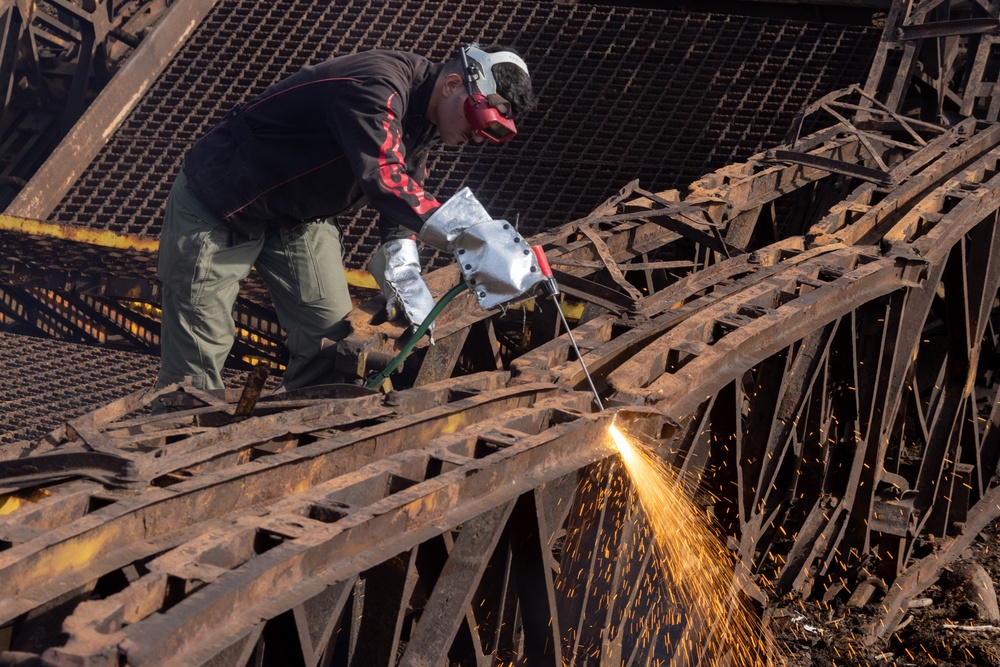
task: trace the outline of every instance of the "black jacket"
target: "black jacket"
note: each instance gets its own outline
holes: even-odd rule
[[[306,68],[266,89],[261,95],[237,107],[188,151],[183,166],[191,190],[204,204],[237,231],[254,238],[261,236],[269,224],[290,225],[349,212],[366,200],[380,212],[382,229],[400,225],[417,230],[440,203],[423,190],[428,149],[441,141],[437,128],[424,117],[440,67],[417,55],[391,51],[369,51],[335,58]]]

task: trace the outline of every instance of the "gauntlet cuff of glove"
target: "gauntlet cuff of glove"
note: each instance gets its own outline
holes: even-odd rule
[[[418,236],[422,242],[440,250],[450,250],[456,238],[470,226],[491,220],[490,215],[473,194],[469,188],[463,188],[435,211],[428,219],[421,228]]]
[[[416,242],[408,238],[391,241],[383,244],[378,251],[383,254],[384,269],[380,280],[378,275],[375,276],[387,301],[386,309],[390,318],[395,319],[400,309],[410,324],[415,327],[419,326],[435,306],[434,299],[422,278],[418,248]]]

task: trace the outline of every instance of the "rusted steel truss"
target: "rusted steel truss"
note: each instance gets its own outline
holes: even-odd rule
[[[585,512],[574,500],[578,471],[610,454],[605,434],[610,414],[591,414],[587,396],[548,384],[505,388],[507,373],[476,374],[386,396],[341,388],[350,396],[290,395],[258,403],[255,418],[221,427],[190,425],[231,421],[233,403],[187,389],[199,407],[154,418],[141,410],[154,396],[134,395],[74,422],[36,446],[37,475],[60,474],[53,453],[85,446],[133,464],[126,471],[152,485],[141,492],[113,491],[94,481],[70,481],[49,487],[42,499],[7,517],[2,529],[0,568],[9,587],[0,603],[0,622],[18,627],[10,649],[42,653],[47,664],[238,664],[296,653],[305,664],[391,663],[400,652],[403,664],[442,664],[450,653],[492,662],[492,656],[522,657],[562,665],[556,591],[566,516]],[[57,649],[58,617],[67,599],[76,610],[62,624],[70,639]],[[651,412],[639,417],[662,430],[664,418]],[[8,487],[38,482],[14,475],[5,480]],[[108,587],[110,572],[125,578]]]
[[[637,527],[642,520],[603,435],[611,413],[595,413],[565,336],[555,335],[496,371],[505,342],[536,337],[554,316],[547,304],[493,318],[457,304],[448,310],[416,376],[446,376],[387,396],[344,387],[329,394],[280,395],[258,401],[251,419],[236,419],[236,396],[219,397],[183,387],[182,411],[154,416],[144,410],[155,395],[136,395],[71,422],[42,441],[6,449],[0,483],[18,499],[43,486],[49,495],[12,513],[0,525],[0,572],[15,587],[0,602],[0,623],[10,624],[9,649],[43,654],[47,664],[250,664],[281,654],[310,665],[362,662],[376,650],[378,664],[439,664],[449,656],[484,664],[499,659],[581,664],[596,655],[634,665],[663,655],[662,600],[646,594],[663,583]],[[890,589],[872,639],[892,629],[912,596],[998,512],[993,476],[1000,456],[994,358],[1000,192],[1000,137],[997,126],[972,119],[950,129],[936,128],[888,171],[895,188],[763,155],[698,182],[687,197],[629,187],[589,217],[540,239],[573,295],[590,298],[573,330],[601,392],[613,409],[639,410],[632,429],[658,441],[665,455],[714,494],[711,510],[749,574],[739,585],[757,603],[787,592],[866,602]],[[855,133],[837,125],[798,142],[814,154],[866,160]],[[799,205],[806,190],[812,203],[846,186],[849,192],[822,211]],[[801,233],[759,246],[760,228],[790,228]],[[447,269],[430,277],[434,289],[454,278]],[[446,379],[477,363],[480,373]],[[499,351],[473,354],[485,339]],[[392,327],[368,325],[392,339]]]
[[[155,277],[156,254],[127,246],[133,239],[113,235],[94,244],[77,242],[72,238],[79,228],[48,224],[44,234],[4,228],[7,221],[33,223],[4,216],[0,218],[0,322],[9,330],[69,341],[102,345],[157,354],[159,350],[159,284]],[[231,354],[231,366],[246,368],[262,360],[277,368],[288,359],[283,344],[284,336],[262,282],[255,273],[244,289],[233,311],[236,341]],[[114,247],[99,244],[120,243]]]
[[[978,0],[968,3],[945,0],[911,0],[894,3],[888,15],[880,49],[870,71],[865,89],[895,111],[934,122],[972,116],[994,122],[1000,118],[1000,86],[995,69],[1000,50],[1000,4],[994,0]]]
[[[925,551],[931,542],[953,556],[1000,511],[994,480],[1000,451],[996,443],[996,394],[991,357],[997,343],[994,320],[1000,276],[996,262],[1000,177],[997,125],[986,125],[928,163],[919,149],[900,163],[892,178],[901,184],[889,192],[864,183],[803,234],[716,264],[639,301],[639,312],[650,320],[616,336],[614,314],[599,316],[577,328],[585,358],[611,404],[647,404],[686,424],[671,445],[677,465],[698,475],[717,496],[715,515],[738,543],[739,554],[760,585],[774,592],[825,596],[872,595],[874,588],[856,588],[857,583],[871,578],[892,589],[882,622],[872,629],[872,639],[886,635],[903,616],[906,599],[933,581],[946,559]],[[583,379],[564,339],[556,340],[513,362],[522,379],[548,379],[580,388]],[[923,164],[921,175],[908,178],[902,174],[916,161]]]
[[[1000,511],[994,479],[1000,454],[996,441],[995,320],[999,282],[996,255],[1000,203],[999,126],[972,122],[940,138],[958,144],[943,150],[931,140],[889,171],[898,186],[890,190],[859,181],[853,192],[800,235],[715,264],[638,301],[627,331],[616,313],[600,314],[574,329],[589,367],[610,404],[651,405],[684,425],[670,445],[677,466],[698,475],[718,499],[713,509],[759,586],[773,592],[831,597],[857,593],[854,603],[865,604],[876,589],[856,585],[870,578],[891,589],[882,623],[872,628],[872,639],[883,636],[902,618],[906,600],[933,581],[946,559],[927,545],[953,556]],[[516,379],[561,381],[581,390],[584,379],[565,338],[557,338],[512,363]],[[920,174],[907,175],[919,163]]]

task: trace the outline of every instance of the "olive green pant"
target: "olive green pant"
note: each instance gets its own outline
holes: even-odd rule
[[[282,385],[288,389],[330,382],[333,375],[333,360],[319,357],[322,338],[338,340],[347,332],[343,319],[352,307],[344,270],[340,230],[333,219],[307,223],[291,229],[270,227],[262,238],[254,239],[233,232],[189,191],[181,171],[170,193],[159,242],[158,275],[162,285],[161,365],[157,381],[157,388],[190,377],[195,388],[210,390],[224,388],[221,372],[234,341],[235,326],[232,313],[241,282],[255,267],[269,289],[280,324],[286,332],[289,361]]]

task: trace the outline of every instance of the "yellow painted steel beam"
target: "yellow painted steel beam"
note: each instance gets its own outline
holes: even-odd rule
[[[0,231],[15,231],[38,237],[58,238],[103,247],[136,250],[142,252],[155,253],[158,249],[158,240],[138,236],[91,229],[84,227],[54,223],[0,214]],[[354,269],[346,269],[348,284],[357,288],[379,289],[374,279],[368,272]]]
[[[103,247],[134,250],[152,253],[158,251],[158,240],[154,239],[70,225],[65,225],[0,214],[0,231],[6,230],[20,232],[35,236],[64,239]],[[354,269],[345,269],[348,285],[355,287],[376,290],[378,286],[371,274],[365,271]],[[582,313],[583,304],[563,302],[562,306],[564,313],[571,319],[578,319]],[[532,309],[533,303],[529,302],[528,308]]]
[[[564,315],[570,320],[578,321],[582,317],[584,308],[586,304],[584,302],[568,301],[560,301],[560,307]],[[528,312],[533,312],[535,308],[535,299],[530,299],[512,307],[511,309],[525,308]]]
[[[6,215],[0,215],[0,230],[16,231],[39,237],[59,238],[98,246],[115,248],[132,249],[144,252],[155,252],[158,247],[158,241],[137,236],[117,234],[112,232],[22,218]]]
[[[345,269],[348,285],[355,287],[375,290],[379,289],[377,284],[371,274],[365,271],[354,269]]]
[[[16,493],[0,495],[0,516],[10,514],[24,506],[31,503],[35,503],[51,495],[51,491],[43,489],[36,489],[20,493]]]
[[[131,235],[35,220],[0,214],[0,231],[6,230],[24,233],[34,236],[64,239],[103,247],[134,250],[152,253],[158,251],[158,240]],[[355,287],[376,290],[378,286],[371,274],[365,271],[354,269],[345,269],[348,285]],[[583,304],[562,302],[561,306],[568,319],[578,319],[582,314]],[[526,307],[533,310],[533,302],[528,302]]]

